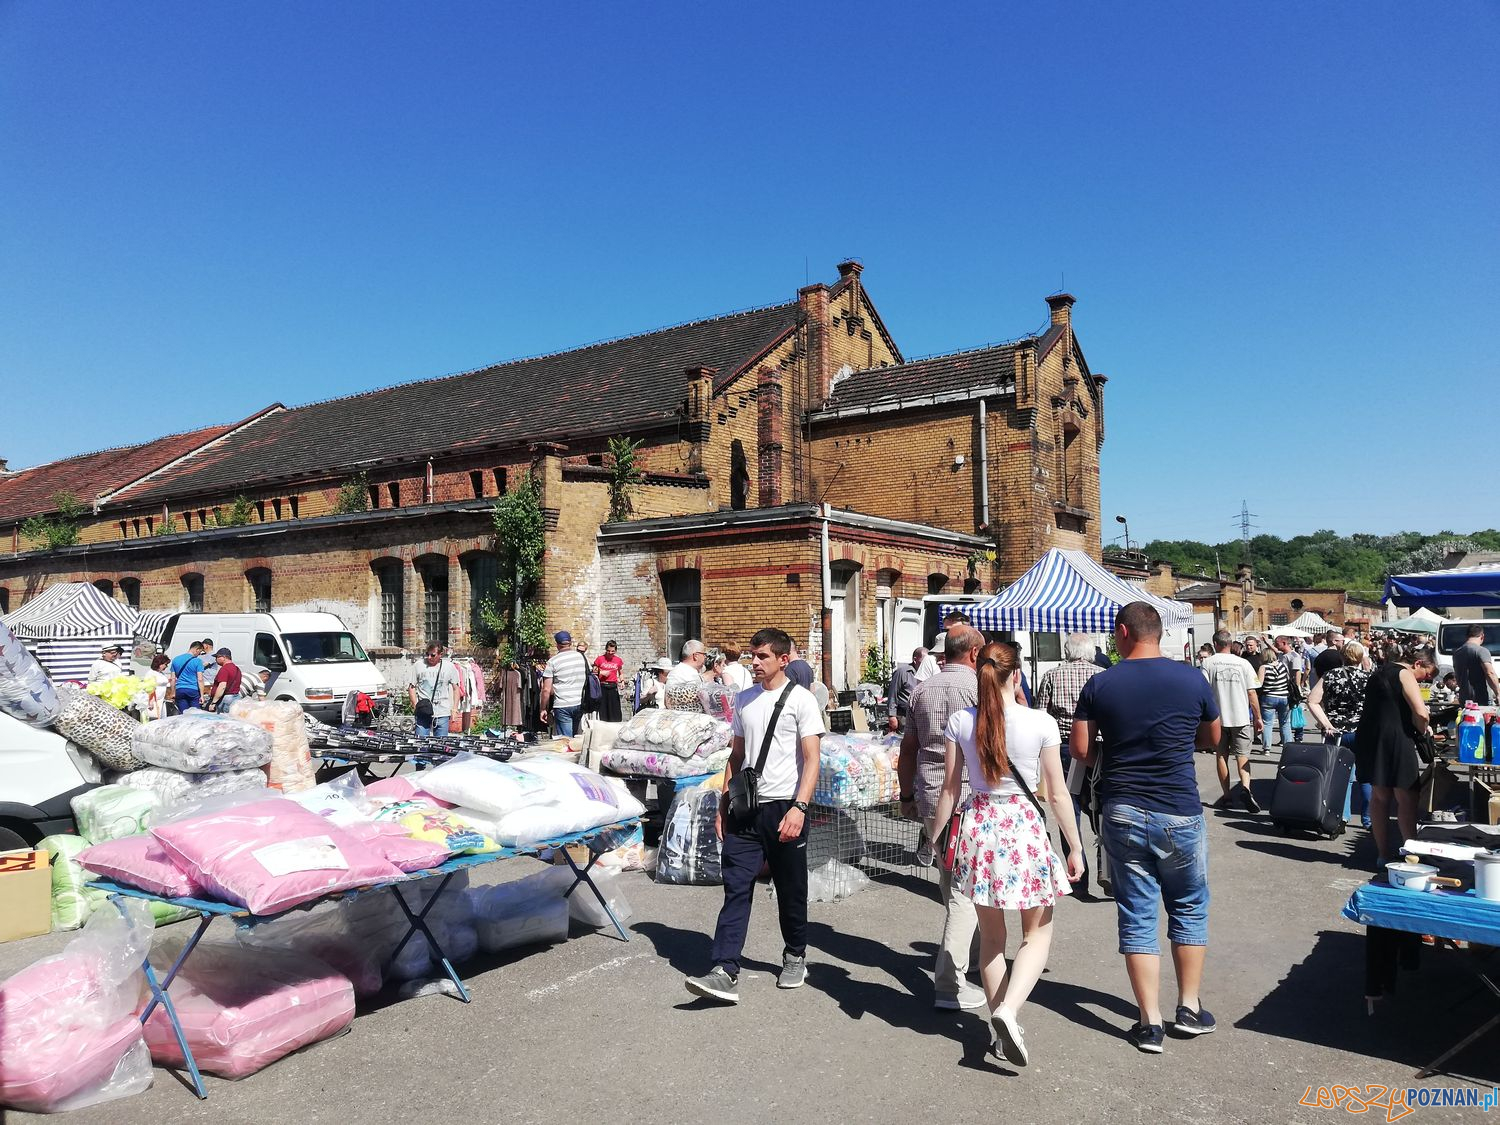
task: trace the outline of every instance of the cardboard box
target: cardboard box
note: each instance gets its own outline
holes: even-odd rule
[[[49,853],[27,849],[18,851],[0,853],[0,943],[49,933],[51,928],[51,901],[52,879]]]

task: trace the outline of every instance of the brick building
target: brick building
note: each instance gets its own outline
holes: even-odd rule
[[[338,613],[381,661],[400,662],[431,638],[467,651],[491,642],[477,611],[499,573],[491,512],[496,498],[529,473],[538,483],[549,534],[539,593],[551,628],[566,627],[598,644],[615,634],[630,661],[659,656],[686,630],[712,642],[742,641],[759,624],[786,626],[815,659],[822,654],[824,606],[832,613],[828,666],[836,687],[853,681],[862,649],[885,638],[892,604],[931,593],[985,590],[1024,571],[1049,545],[1081,547],[1097,558],[1104,377],[1090,370],[1072,330],[1072,296],[1050,296],[1046,328],[1003,345],[908,362],[864,289],[860,263],[841,262],[836,283],[805,285],[791,301],[562,352],[292,408],[276,403],[240,421],[8,473],[0,466],[0,613],[16,606],[52,581],[89,581],[142,609],[321,609]],[[644,475],[629,522],[609,524],[609,438],[635,438]],[[84,503],[77,546],[45,550],[21,531],[27,517],[56,518],[54,497],[66,491]],[[826,522],[829,556],[827,592],[821,550]]]

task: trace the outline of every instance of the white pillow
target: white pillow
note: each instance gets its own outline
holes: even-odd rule
[[[422,789],[433,796],[456,805],[470,807],[490,817],[501,817],[515,809],[539,802],[549,802],[548,785],[539,777],[511,765],[472,755],[463,754],[421,776]]]

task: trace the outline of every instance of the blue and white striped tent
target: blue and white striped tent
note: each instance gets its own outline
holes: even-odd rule
[[[4,622],[35,656],[53,680],[85,680],[90,667],[106,644],[119,644],[128,655],[140,613],[87,583],[63,583],[49,587],[3,618]]]
[[[1192,607],[1187,603],[1163,598],[1149,593],[1112,574],[1081,551],[1053,548],[1015,582],[987,601],[959,606],[943,606],[944,613],[957,608],[968,614],[975,626],[982,630],[1005,631],[1108,633],[1121,606],[1134,601],[1146,601],[1158,609],[1165,627],[1184,626],[1193,622]]]

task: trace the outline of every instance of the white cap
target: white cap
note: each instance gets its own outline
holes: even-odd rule
[[[946,631],[941,631],[936,636],[933,643],[929,648],[929,652],[934,655],[940,654],[944,654],[946,650]]]

